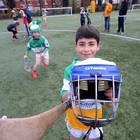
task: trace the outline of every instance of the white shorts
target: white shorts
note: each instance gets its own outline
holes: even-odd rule
[[[72,128],[69,124],[67,120],[66,122],[67,128],[70,134],[75,137],[77,138],[81,138],[83,136],[88,132],[86,131],[84,131]],[[100,129],[96,128],[91,130],[90,133],[89,138],[91,139],[95,139],[100,137],[100,133],[99,129],[102,131],[103,134],[103,131],[102,127],[100,127],[98,128]]]
[[[49,55],[48,51],[46,52],[41,53],[37,54],[36,52],[36,65],[40,65],[41,63],[42,62],[46,64],[49,64]]]

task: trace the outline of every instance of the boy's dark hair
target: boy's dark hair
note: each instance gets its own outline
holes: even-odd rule
[[[100,41],[100,33],[99,32],[94,26],[90,25],[84,25],[80,27],[79,27],[76,33],[76,41],[75,39],[77,45],[78,40],[84,38],[89,38],[87,39],[94,38],[97,42],[98,45]]]
[[[108,2],[112,4],[114,2],[112,0],[108,0],[110,1]]]

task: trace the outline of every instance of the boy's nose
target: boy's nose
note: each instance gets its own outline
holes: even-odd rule
[[[87,44],[85,47],[85,51],[89,51],[90,49],[90,48]]]

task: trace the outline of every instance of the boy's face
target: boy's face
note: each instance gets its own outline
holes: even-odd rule
[[[98,42],[93,38],[88,38],[90,39],[86,38],[82,38],[78,40],[76,46],[76,52],[80,57],[81,60],[86,60],[86,59],[94,57],[97,52],[100,48],[100,45],[96,43]]]
[[[33,38],[38,39],[39,39],[40,35],[40,32],[33,32],[32,35]]]

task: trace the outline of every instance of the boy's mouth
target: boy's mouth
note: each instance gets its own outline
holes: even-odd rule
[[[83,56],[88,57],[93,56],[90,54],[83,54]]]

